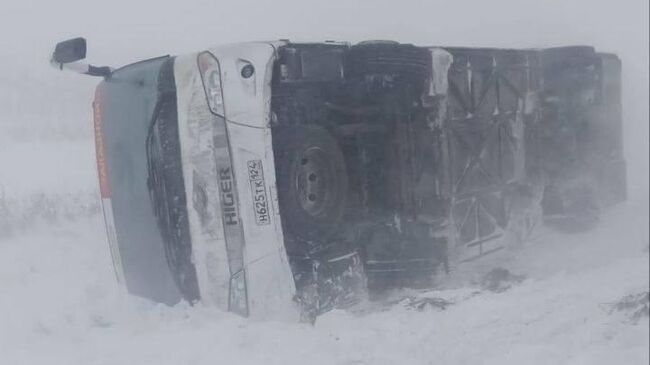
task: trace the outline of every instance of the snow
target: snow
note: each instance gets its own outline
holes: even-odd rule
[[[266,364],[477,364],[566,364],[643,364],[649,361],[647,316],[634,325],[624,313],[612,312],[607,309],[626,295],[648,291],[648,200],[639,200],[617,206],[606,212],[600,225],[591,231],[568,235],[543,228],[531,242],[503,253],[459,268],[454,280],[441,278],[441,290],[404,290],[393,292],[385,301],[364,303],[348,311],[334,311],[321,316],[314,325],[268,321],[251,321],[211,308],[183,303],[171,308],[123,294],[116,284],[101,218],[98,213],[72,218],[58,217],[53,221],[40,223],[0,239],[0,281],[3,291],[0,301],[0,364],[212,364],[217,363]],[[494,267],[503,267],[527,279],[500,294],[481,289],[479,279],[483,273]],[[92,168],[92,159],[71,158],[77,169],[70,169],[69,176],[58,174],[61,180],[80,178],[70,191],[85,191],[87,180],[76,175],[79,171]],[[451,303],[445,310],[427,305],[421,311],[408,304],[424,298],[443,299]],[[85,142],[72,142],[69,150],[85,150]],[[53,162],[63,156],[52,149],[47,160]],[[44,177],[45,190],[56,186]]]
[[[17,141],[13,139],[2,141],[4,128],[0,128],[0,190],[0,240],[18,232],[30,230],[35,223],[52,222],[62,219],[71,219],[96,213],[99,206],[97,187],[97,174],[94,165],[94,145],[90,138],[82,140],[45,140]]]
[[[250,321],[213,309],[180,304],[172,308],[124,296],[117,290],[99,216],[56,225],[48,225],[0,244],[0,280],[3,284],[3,295],[0,300],[0,364],[210,364],[228,360],[242,364],[342,364],[513,363],[560,363],[609,364],[617,361],[628,364],[648,362],[648,318],[635,325],[626,322],[624,316],[610,315],[602,305],[615,302],[625,295],[648,290],[648,234],[621,240],[621,232],[639,230],[638,222],[622,219],[624,213],[634,213],[634,207],[625,206],[607,214],[608,224],[579,236],[566,236],[545,232],[543,237],[514,253],[506,262],[512,271],[529,276],[524,282],[503,293],[486,292],[474,287],[423,292],[406,292],[393,294],[440,297],[456,303],[444,310],[428,309],[417,311],[399,303],[380,307],[370,305],[356,312],[334,311],[319,318],[314,326],[306,324]]]
[[[4,167],[0,171],[0,182],[7,196],[18,197],[24,197],[37,192],[49,195],[64,194],[82,191],[89,193],[94,193],[97,177],[97,173],[94,167],[95,153],[93,141],[88,138],[80,141],[54,140],[26,141],[18,142],[8,141],[0,144],[0,165]],[[19,156],[21,163],[14,163]],[[38,166],[34,169],[26,168],[29,166]]]

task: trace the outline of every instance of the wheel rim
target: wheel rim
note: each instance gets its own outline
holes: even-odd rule
[[[311,216],[319,216],[325,213],[330,203],[334,197],[333,184],[335,184],[334,169],[329,160],[325,151],[318,147],[312,147],[305,150],[299,157],[297,161],[297,167],[295,177],[295,183],[298,201],[303,210]]]

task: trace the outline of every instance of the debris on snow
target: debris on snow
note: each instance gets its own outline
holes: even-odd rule
[[[636,324],[643,318],[648,318],[650,315],[650,292],[645,291],[640,293],[627,295],[617,302],[609,305],[609,313],[612,314],[616,312],[623,313],[631,324]]]
[[[444,310],[455,303],[443,298],[435,298],[437,297],[429,298],[419,298],[411,297],[404,300],[406,307],[414,309],[418,311],[423,311],[431,308],[440,310]]]
[[[526,278],[525,275],[517,275],[512,273],[508,270],[504,268],[499,267],[492,270],[485,275],[481,281],[480,285],[482,289],[498,293],[503,292],[511,288],[515,284],[519,284]]]

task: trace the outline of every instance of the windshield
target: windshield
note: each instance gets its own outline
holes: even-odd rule
[[[169,242],[163,240],[159,226],[170,231],[182,221],[180,211],[171,209],[174,213],[167,215],[160,213],[174,207],[156,206],[152,209],[151,196],[160,193],[159,177],[169,170],[159,169],[161,156],[163,162],[167,156],[178,152],[160,150],[159,145],[173,132],[171,115],[175,114],[175,98],[168,96],[173,94],[173,58],[162,57],[133,64],[115,71],[110,79],[102,82],[98,87],[99,98],[94,102],[100,105],[103,143],[115,230],[124,277],[128,290],[133,294],[168,304],[174,304],[184,297],[192,300],[197,294],[191,290],[184,292],[178,289],[178,273],[168,267],[168,263],[178,261],[176,252],[170,255]],[[161,93],[162,79],[166,78],[169,87]],[[181,234],[172,236],[174,240],[182,241]],[[162,76],[170,75],[171,79]]]

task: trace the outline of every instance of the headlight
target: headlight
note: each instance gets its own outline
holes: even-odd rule
[[[247,289],[246,285],[245,270],[243,269],[232,275],[230,280],[229,303],[229,311],[233,312],[245,317],[249,316],[248,307]]]
[[[222,86],[221,79],[220,66],[217,58],[207,51],[199,54],[197,61],[201,76],[205,93],[211,112],[219,116],[225,117]]]

